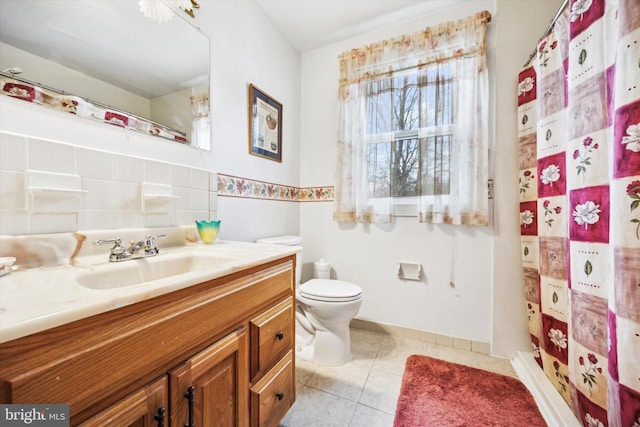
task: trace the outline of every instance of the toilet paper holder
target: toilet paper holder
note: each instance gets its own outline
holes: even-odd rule
[[[420,281],[422,274],[422,268],[421,264],[417,263],[405,262],[400,262],[398,266],[397,277],[403,280],[413,280]]]

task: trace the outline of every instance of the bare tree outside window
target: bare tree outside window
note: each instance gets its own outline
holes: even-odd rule
[[[368,177],[370,197],[409,197],[421,194],[430,195],[449,194],[451,134],[447,128],[452,124],[452,83],[450,70],[446,67],[435,67],[428,70],[415,71],[398,76],[372,81],[369,85],[366,122],[366,129],[368,137]]]

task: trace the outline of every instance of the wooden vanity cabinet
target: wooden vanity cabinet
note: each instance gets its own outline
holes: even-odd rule
[[[141,389],[80,424],[81,427],[101,427],[108,426],[131,427],[142,427],[161,426],[164,421],[167,426],[166,422],[168,403],[168,387],[167,378],[163,376],[159,379]]]
[[[184,426],[213,427],[276,426],[295,400],[294,321],[294,256],[287,257],[243,270],[220,278],[11,341],[0,344],[0,403],[65,403],[70,405],[70,426]]]
[[[247,402],[248,380],[246,365],[248,346],[246,327],[241,328],[190,359],[182,365],[170,371],[169,376],[171,407],[171,425],[184,426],[249,426]]]

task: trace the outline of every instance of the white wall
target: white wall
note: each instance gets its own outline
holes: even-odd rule
[[[516,77],[518,68],[525,60],[562,0],[477,0],[391,26],[357,37],[307,52],[302,55],[302,121],[301,186],[334,185],[336,112],[338,73],[337,56],[346,50],[487,10],[494,15],[488,31],[492,115],[490,136],[492,147],[491,175],[495,178],[494,226],[486,228],[419,224],[415,218],[399,218],[390,226],[338,224],[332,221],[332,205],[327,203],[301,204],[301,233],[305,239],[303,258],[305,265],[303,280],[310,277],[312,262],[322,257],[330,261],[336,278],[356,282],[364,288],[365,300],[357,318],[471,340],[491,343],[493,354],[512,357],[517,349],[529,349],[520,275],[519,236],[517,197]],[[424,282],[404,282],[396,277],[397,265],[402,260],[422,263],[426,278]],[[524,20],[527,24],[525,32],[521,30]],[[500,47],[507,44],[505,51],[500,53]]]
[[[496,354],[513,357],[516,350],[532,351],[527,328],[520,251],[519,202],[518,177],[517,110],[517,73],[526,61],[562,3],[562,0],[497,0],[498,12],[495,17],[496,33],[495,59],[496,87],[496,122],[497,148],[494,158],[496,225],[493,242],[492,337],[492,351]]]
[[[298,187],[300,175],[300,54],[285,40],[280,32],[269,22],[260,8],[253,1],[216,1],[207,3],[198,12],[207,10],[208,23],[213,32],[211,39],[212,49],[212,77],[213,157],[215,169],[219,173]],[[299,203],[220,197],[218,204],[222,222],[220,236],[226,239],[253,241],[257,238],[278,235],[299,233]],[[248,94],[247,87],[251,82],[283,105],[282,163],[277,162],[248,154]]]

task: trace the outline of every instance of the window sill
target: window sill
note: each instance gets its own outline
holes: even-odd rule
[[[417,207],[415,203],[413,204],[394,204],[392,216],[396,217],[417,217]]]

